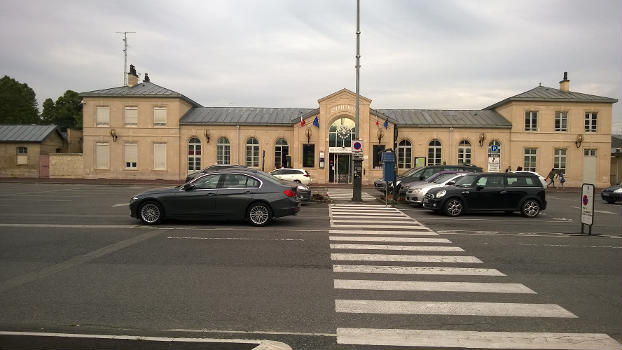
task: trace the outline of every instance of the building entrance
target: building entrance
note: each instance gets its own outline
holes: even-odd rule
[[[352,182],[351,175],[351,165],[352,157],[350,153],[329,153],[329,183],[338,183],[349,184]]]

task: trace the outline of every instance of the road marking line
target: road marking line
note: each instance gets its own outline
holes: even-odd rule
[[[74,224],[76,225],[68,224],[0,224],[0,227],[22,227],[45,228],[83,228],[106,229],[119,229],[128,228],[126,229],[137,228],[161,229],[163,229],[138,225],[88,225]]]
[[[387,250],[410,251],[447,251],[462,252],[464,251],[461,247],[443,246],[427,246],[407,245],[409,246],[401,245],[387,245],[365,244],[330,244],[330,249],[342,249],[365,250]]]
[[[356,236],[329,236],[329,241],[353,241],[376,242],[399,242],[422,243],[452,243],[450,240],[442,238],[424,238],[402,237],[372,237],[364,236],[360,237]]]
[[[349,215],[380,216],[384,217],[387,216],[394,216],[398,215],[408,217],[411,217],[407,215],[399,212],[386,212],[380,213],[376,212],[368,213],[363,213],[356,211],[333,211],[331,216],[344,216]]]
[[[382,224],[383,223],[387,223],[387,221],[396,223],[401,224],[418,224],[418,222],[411,218],[400,217],[392,218],[389,220],[384,218],[380,218],[384,220],[379,220],[379,218],[362,217],[358,218],[352,218],[355,220],[341,219],[337,219],[331,218],[330,223],[362,223],[371,224],[378,223]]]
[[[368,230],[365,231],[361,230],[350,230],[330,229],[329,232],[331,234],[339,234],[362,235],[406,235],[427,236],[438,235],[437,233],[432,231],[427,228],[423,227],[419,228],[415,227],[410,227],[409,230],[400,231]]]
[[[603,248],[618,249],[622,249],[622,246],[604,246],[600,245],[584,246],[580,246],[564,244],[537,244],[519,243],[519,245],[528,246],[533,246],[554,247],[560,247],[581,248]]]
[[[580,350],[619,350],[622,345],[606,334],[596,333],[559,333],[537,332],[490,332],[443,330],[378,329],[361,328],[337,328],[337,344],[373,345],[421,347],[436,348],[440,347],[463,348],[510,349],[557,349]]]
[[[159,234],[158,230],[152,230],[122,241],[117,242],[101,248],[82,255],[76,256],[63,262],[43,268],[41,270],[28,273],[0,282],[0,292],[3,292],[7,290],[51,275],[85,263],[128,247],[157,236]]]
[[[451,292],[484,293],[505,293],[528,294],[537,294],[536,292],[520,283],[487,283],[465,282],[406,281],[359,280],[350,280],[334,279],[334,289],[376,290],[389,291],[428,291]]]
[[[424,267],[402,266],[388,266],[366,265],[333,265],[333,272],[340,273],[368,273],[391,274],[438,275],[450,275],[473,276],[506,276],[506,275],[495,269],[470,268],[448,267]]]
[[[214,333],[237,334],[256,334],[283,335],[306,336],[317,336],[332,337],[336,337],[336,333],[323,333],[301,332],[272,331],[247,331],[229,330],[207,329],[168,329],[163,331],[172,332],[184,332],[207,333]]]
[[[0,335],[11,336],[26,336],[49,337],[76,338],[99,339],[124,340],[163,342],[175,342],[198,343],[229,343],[252,344],[257,344],[258,346],[252,349],[261,350],[259,349],[292,350],[287,344],[281,342],[269,340],[235,339],[194,338],[182,337],[178,338],[168,337],[153,337],[141,336],[119,335],[82,334],[56,333],[34,332],[22,332],[0,331]]]
[[[409,229],[411,225],[365,225],[348,225],[334,224],[336,225],[331,225],[332,227],[345,228],[398,228]]]
[[[233,237],[203,237],[181,236],[169,236],[168,239],[174,239],[197,240],[235,240],[258,241],[306,241],[303,239],[286,238],[278,239],[253,238]]]
[[[474,256],[446,256],[424,255],[396,255],[374,254],[357,254],[335,253],[331,253],[331,260],[342,261],[382,261],[405,262],[419,262],[442,263],[484,263]]]
[[[330,207],[346,207],[365,208],[386,208],[386,206],[384,205],[378,204],[372,205],[374,204],[331,204]]]
[[[558,305],[554,304],[532,304],[510,303],[478,302],[444,302],[422,301],[395,301],[373,300],[339,300],[335,300],[336,312],[351,313],[390,314],[445,315],[470,316],[526,317],[574,318],[578,318],[577,316]]]
[[[112,207],[116,207],[129,206],[129,203],[118,203],[120,204],[116,204],[112,205]]]

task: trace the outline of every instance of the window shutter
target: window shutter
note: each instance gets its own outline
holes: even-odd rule
[[[164,107],[155,107],[154,110],[154,125],[158,125],[162,126],[167,124],[167,109]]]
[[[128,125],[137,125],[138,112],[137,107],[125,107],[125,124]]]
[[[137,166],[137,144],[125,144],[125,158],[126,168],[136,168]]]
[[[96,146],[96,168],[99,169],[108,169],[109,167],[109,144],[105,143],[97,143]]]
[[[96,126],[108,126],[109,124],[109,107],[96,107]]]
[[[166,168],[166,144],[159,143],[155,143],[157,144],[154,144],[154,169],[159,170],[165,170]]]

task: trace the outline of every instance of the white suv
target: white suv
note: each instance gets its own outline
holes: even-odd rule
[[[309,174],[306,170],[302,169],[281,168],[273,170],[270,174],[280,179],[297,182],[304,185],[308,185],[312,182],[311,178]]]

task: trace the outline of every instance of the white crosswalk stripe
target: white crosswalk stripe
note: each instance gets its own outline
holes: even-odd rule
[[[357,314],[366,316],[351,322],[359,322],[375,315],[386,317],[415,317],[419,319],[422,314],[448,318],[448,323],[452,323],[451,317],[536,318],[554,320],[578,318],[575,314],[556,304],[485,301],[480,298],[476,301],[459,301],[450,299],[458,293],[468,293],[472,295],[530,295],[537,296],[537,292],[520,283],[505,283],[498,279],[508,277],[496,269],[467,266],[474,263],[481,266],[484,262],[474,256],[467,255],[462,248],[451,245],[451,240],[435,237],[437,233],[397,209],[378,205],[344,203],[329,206],[330,222],[329,239],[335,277],[334,288],[340,291],[335,303],[335,311],[343,315]],[[607,334],[591,333],[558,333],[541,331],[540,327],[533,332],[489,331],[430,329],[386,329],[370,328],[365,324],[355,324],[361,328],[342,327],[337,321],[337,344],[444,348],[445,347],[507,349],[620,349],[621,345]],[[422,300],[418,293],[446,293],[448,300]],[[357,291],[374,291],[374,300],[350,298]],[[381,297],[408,292],[415,300],[385,298]],[[461,276],[460,280],[449,281],[450,276]],[[416,280],[420,276],[428,276],[426,280]],[[436,281],[436,276],[443,276],[444,280]],[[478,281],[467,281],[477,277]],[[439,265],[429,266],[430,262]]]
[[[328,189],[327,192],[328,197],[334,200],[345,200],[349,201],[352,200],[353,194],[352,189]],[[376,197],[365,192],[361,192],[361,199],[366,202],[367,201],[376,201]]]

